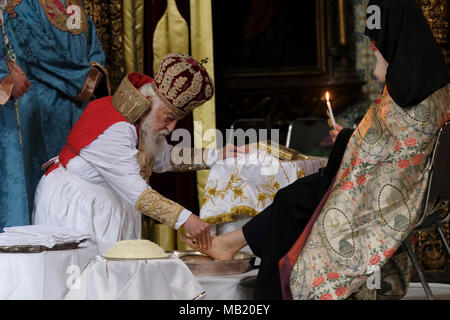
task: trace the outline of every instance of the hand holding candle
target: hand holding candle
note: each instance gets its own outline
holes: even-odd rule
[[[327,112],[329,118],[331,122],[330,124],[330,128],[332,126],[335,130],[336,128],[336,124],[332,110],[330,100],[330,96],[328,90],[326,93],[327,109],[328,109]]]

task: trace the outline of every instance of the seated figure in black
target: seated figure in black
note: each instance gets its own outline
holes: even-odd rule
[[[237,252],[248,244],[255,255],[261,259],[255,290],[255,299],[282,299],[278,262],[287,252],[299,237],[332,181],[338,169],[348,141],[353,132],[353,129],[338,127],[340,131],[334,130],[329,133],[336,139],[326,167],[322,169],[317,173],[306,176],[278,191],[272,204],[239,229],[213,238],[211,249],[203,252],[218,260],[231,260]],[[180,236],[191,248],[200,249],[188,237]]]

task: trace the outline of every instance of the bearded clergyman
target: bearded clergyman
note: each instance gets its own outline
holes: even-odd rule
[[[213,96],[214,86],[211,78],[202,64],[185,54],[170,54],[163,58],[159,71],[154,79],[140,73],[132,73],[125,77],[114,95],[91,102],[71,131],[59,156],[46,164],[46,172],[38,185],[33,213],[33,223],[61,226],[89,233],[97,245],[100,253],[119,240],[139,239],[141,234],[141,213],[176,229],[182,226],[195,242],[206,248],[211,247],[210,227],[194,214],[175,202],[164,197],[148,185],[151,172],[181,171],[205,169],[217,159],[236,155],[237,150],[231,144],[217,152],[213,149],[205,152],[201,150],[203,163],[179,163],[172,154],[176,151],[167,143],[166,136],[173,132],[178,121],[194,109],[208,101]],[[198,160],[197,150],[192,149],[191,157]]]

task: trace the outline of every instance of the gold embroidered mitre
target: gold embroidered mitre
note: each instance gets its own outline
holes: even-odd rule
[[[183,117],[199,106],[211,99],[214,93],[214,85],[212,79],[202,64],[208,61],[203,59],[200,63],[190,56],[179,53],[170,53],[163,58],[159,69],[154,80],[151,84],[156,94],[164,103],[164,104],[179,116]]]
[[[123,115],[130,123],[135,124],[151,109],[151,102],[139,92],[138,88],[142,87],[144,84],[153,82],[151,78],[141,73],[134,72],[127,75],[123,80],[113,96],[112,103],[115,109]]]
[[[177,203],[163,196],[156,191],[150,188],[148,188],[141,194],[136,204],[136,209],[143,214],[152,218],[170,227],[174,228],[180,214],[184,208]]]

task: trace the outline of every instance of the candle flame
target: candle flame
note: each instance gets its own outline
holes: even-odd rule
[[[330,101],[329,97],[330,99],[330,95],[328,91],[326,93],[326,99],[328,103]]]

